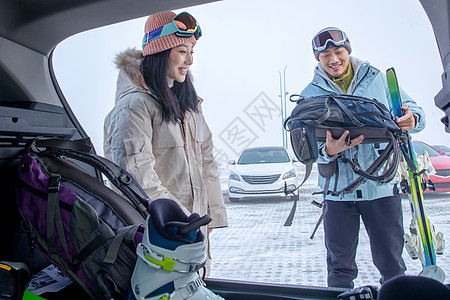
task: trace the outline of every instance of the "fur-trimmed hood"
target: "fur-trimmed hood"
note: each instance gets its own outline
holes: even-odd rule
[[[143,81],[143,76],[140,69],[141,63],[143,59],[143,55],[141,51],[134,49],[128,49],[116,55],[115,62],[117,68],[125,73],[130,81],[136,86],[140,86]]]
[[[116,93],[115,98],[115,103],[121,99],[124,95],[130,92],[145,91],[143,87],[144,79],[140,68],[143,57],[142,51],[134,49],[128,49],[116,55],[114,62],[116,66],[119,70],[119,75],[117,81]]]

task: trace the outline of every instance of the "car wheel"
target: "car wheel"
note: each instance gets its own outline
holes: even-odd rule
[[[229,198],[230,202],[235,203],[239,202],[239,198],[235,198],[231,197]]]

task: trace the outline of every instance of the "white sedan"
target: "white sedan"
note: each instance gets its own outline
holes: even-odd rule
[[[233,166],[229,174],[228,186],[229,198],[231,202],[237,202],[241,199],[256,198],[287,198],[293,200],[298,199],[299,194],[297,188],[299,185],[298,174],[293,162],[285,148],[281,147],[258,147],[245,149],[241,154],[237,162],[231,162]]]

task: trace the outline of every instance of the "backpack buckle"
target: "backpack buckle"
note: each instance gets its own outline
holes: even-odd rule
[[[47,189],[49,193],[56,192],[58,192],[60,187],[60,184],[61,176],[57,174],[50,174],[49,178],[48,185]]]

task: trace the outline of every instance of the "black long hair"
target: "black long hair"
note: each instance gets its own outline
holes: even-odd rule
[[[168,60],[171,49],[169,49],[158,53],[144,57],[141,67],[141,71],[147,86],[150,90],[157,98],[162,108],[163,116],[163,120],[176,122],[179,120],[183,120],[186,112],[190,110],[196,112],[198,112],[199,101],[194,87],[192,83],[190,71],[187,75],[185,81],[181,83],[174,80],[173,88],[169,88],[167,78],[167,68]]]

